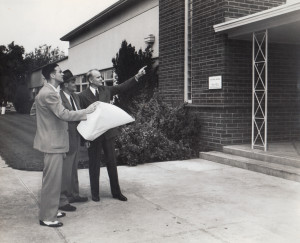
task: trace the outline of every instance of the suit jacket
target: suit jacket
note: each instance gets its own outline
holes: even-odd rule
[[[34,148],[42,152],[47,153],[65,153],[69,151],[69,144],[68,125],[67,121],[71,121],[86,120],[86,114],[84,110],[78,111],[70,111],[63,106],[59,93],[55,92],[53,88],[47,83],[46,83],[35,98],[36,108],[37,127],[36,134],[34,140]]]
[[[98,89],[99,94],[99,98],[98,101],[109,103],[112,97],[117,94],[125,92],[134,86],[137,82],[134,77],[133,77],[119,85],[113,86],[100,86]],[[98,100],[96,97],[88,87],[87,89],[78,94],[80,100],[80,104],[82,108],[86,108],[87,107],[94,102]],[[118,130],[115,128],[109,130],[99,137],[103,136],[105,139],[109,139],[116,136],[118,134]]]
[[[77,127],[79,123],[79,121],[69,121],[68,123],[69,141],[69,145],[70,149],[69,150],[70,152],[78,149],[78,141],[80,138],[81,137],[77,130]],[[63,91],[61,89],[60,94],[60,96],[62,101],[62,105],[67,109],[69,110],[73,110],[73,109],[68,99]],[[77,96],[74,92],[72,95],[72,97],[78,110],[80,110],[80,101],[78,95]]]

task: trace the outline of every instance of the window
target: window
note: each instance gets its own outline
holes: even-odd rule
[[[86,79],[84,74],[77,76],[76,77],[76,84],[77,92],[81,92],[87,88],[88,86],[88,81]]]
[[[106,86],[113,86],[113,79],[114,75],[113,77],[114,74],[113,69],[106,69],[108,70],[104,70],[100,71],[103,78]]]
[[[113,68],[109,68],[111,69],[99,70],[106,86],[113,86],[114,76]],[[76,76],[76,84],[77,92],[81,92],[86,89],[89,85],[88,79],[87,81],[84,73],[80,75]]]

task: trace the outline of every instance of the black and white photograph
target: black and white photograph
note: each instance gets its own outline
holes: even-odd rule
[[[300,236],[300,0],[0,0],[0,243],[256,243],[298,243]]]

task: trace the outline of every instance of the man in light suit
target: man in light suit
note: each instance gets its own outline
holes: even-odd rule
[[[110,181],[111,191],[113,198],[123,201],[127,201],[127,199],[121,192],[118,179],[117,165],[115,151],[115,138],[117,134],[117,130],[115,128],[109,130],[95,140],[90,142],[90,147],[88,148],[89,162],[89,171],[91,192],[93,201],[100,201],[99,190],[100,162],[101,150],[103,150],[107,165],[107,169]],[[95,69],[89,71],[86,76],[90,86],[78,95],[80,99],[80,104],[82,108],[86,108],[95,101],[110,103],[111,98],[115,95],[130,90],[137,83],[139,78],[145,74],[145,67],[142,67],[136,75],[123,83],[115,86],[103,86],[103,80],[99,71]]]
[[[66,154],[66,157],[64,158],[63,169],[62,182],[60,202],[59,209],[65,211],[75,211],[77,208],[69,204],[71,203],[80,202],[85,202],[89,199],[86,197],[81,197],[79,194],[78,167],[80,148],[80,142],[81,138],[77,130],[78,121],[68,121],[69,141],[69,150]],[[80,110],[80,106],[79,99],[75,92],[76,90],[76,78],[70,70],[66,70],[62,73],[64,74],[63,78],[64,82],[60,84],[61,89],[60,96],[62,100],[62,104],[66,109],[71,110]]]
[[[88,114],[93,112],[96,108],[97,103],[91,105],[84,110],[76,111],[70,111],[64,108],[61,101],[58,88],[59,84],[63,82],[63,74],[60,68],[57,64],[48,64],[42,69],[42,73],[47,82],[39,92],[35,99],[36,107],[37,128],[34,140],[34,148],[44,153],[44,164],[42,185],[39,217],[40,221],[40,225],[51,227],[59,227],[63,225],[61,222],[57,221],[57,217],[61,217],[65,216],[65,213],[58,212],[59,203],[61,188],[62,173],[63,157],[69,149],[68,121],[85,120]]]

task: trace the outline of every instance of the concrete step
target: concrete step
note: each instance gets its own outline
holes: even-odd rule
[[[249,150],[237,147],[238,146],[227,146],[223,147],[223,152],[230,154],[248,158],[256,160],[265,161],[267,162],[279,164],[300,168],[300,163],[299,158],[296,158],[284,156],[279,156],[262,151],[258,150]]]
[[[228,165],[253,171],[281,178],[298,182],[300,182],[300,169],[298,168],[286,165],[271,163],[264,161],[257,160],[236,155],[228,154],[221,152],[214,151],[210,152],[200,152],[200,158],[223,164]]]

